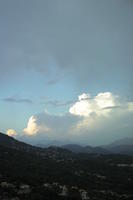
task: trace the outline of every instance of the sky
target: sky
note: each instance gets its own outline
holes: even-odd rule
[[[0,131],[21,140],[32,143],[38,143],[52,140],[69,143],[78,143],[96,145],[104,144],[120,138],[133,136],[133,33],[133,0],[83,0],[22,0],[0,0]]]

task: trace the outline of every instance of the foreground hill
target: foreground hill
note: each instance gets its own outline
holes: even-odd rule
[[[106,199],[113,200],[115,199],[120,200],[129,200],[133,199],[133,193],[132,189],[133,181],[133,157],[124,155],[103,155],[79,153],[73,153],[67,150],[55,147],[52,147],[45,149],[38,148],[30,146],[27,152],[27,144],[22,143],[9,137],[5,137],[0,135],[0,200],[44,200],[68,199],[83,200],[87,199],[96,200],[102,200]],[[11,141],[17,143],[17,148]],[[19,148],[19,144],[23,146],[23,148]],[[2,138],[4,138],[2,142]]]
[[[70,154],[71,156],[71,152],[65,149],[53,146],[51,146],[47,148],[42,148],[30,145],[23,142],[17,140],[2,133],[0,133],[0,146],[6,147],[10,149],[17,150],[22,152],[29,153],[27,152],[32,153],[38,155],[42,157],[49,157],[49,158],[51,157],[56,158],[60,157],[61,158],[65,156],[65,157],[69,157]]]
[[[8,135],[1,133],[0,134],[0,145],[2,146],[11,148],[19,150],[28,151],[35,149],[34,148],[33,146],[17,140],[12,137],[9,137]]]

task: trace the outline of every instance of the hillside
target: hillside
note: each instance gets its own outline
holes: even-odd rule
[[[124,155],[103,155],[80,153],[73,153],[67,150],[56,147],[52,147],[44,149],[33,147],[34,151],[32,150],[27,151],[27,145],[11,138],[10,137],[6,137],[0,134],[0,199],[3,200],[7,199],[24,200],[42,200],[44,199],[49,200],[53,199],[54,200],[58,199],[71,200],[73,199],[78,200],[90,199],[95,200],[102,200],[106,199],[115,200],[113,199],[122,200],[129,200],[133,199],[133,193],[132,189],[133,181],[133,157]],[[14,148],[14,144],[10,146],[12,140],[18,146]],[[19,145],[23,146],[23,148],[19,148]],[[4,138],[2,142],[2,138]],[[30,149],[29,145],[28,149]]]
[[[19,150],[28,151],[35,149],[34,148],[33,146],[17,140],[12,137],[9,137],[8,135],[1,133],[0,134],[0,145],[2,146],[11,148]]]

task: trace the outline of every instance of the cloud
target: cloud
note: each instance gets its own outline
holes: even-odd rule
[[[51,100],[47,100],[49,101],[45,101],[44,104],[50,105],[56,107],[61,107],[70,105],[74,102],[72,101],[65,101]]]
[[[42,74],[49,79],[60,77],[63,73],[69,81],[71,77],[79,86],[87,86],[89,83],[89,87],[96,90],[102,88],[113,88],[115,90],[117,84],[117,89],[128,94],[131,89],[132,91],[133,80],[132,78],[133,70],[132,66],[133,62],[132,58],[133,46],[132,34],[133,28],[131,19],[133,18],[132,5],[126,1],[104,1],[95,3],[95,1],[84,1],[82,2],[73,0],[73,2],[69,1],[45,2],[47,1],[34,1],[31,5],[31,1],[27,1],[26,8],[24,2],[15,1],[10,4],[10,9],[8,9],[8,5],[4,1],[0,2],[2,10],[1,14],[3,21],[1,24],[1,35],[6,37],[0,37],[0,78],[0,82],[5,80],[6,84],[18,77],[18,82],[24,75],[22,68],[28,70],[34,69]],[[16,15],[16,7],[17,9],[17,18]],[[6,38],[8,38],[10,42],[8,42]],[[31,75],[31,71],[27,72]],[[51,70],[53,75],[51,78]],[[53,80],[50,84],[54,84]],[[22,30],[17,32],[16,30]],[[59,72],[57,77],[57,71]]]
[[[73,104],[74,102],[75,101],[69,100],[64,100],[66,101],[54,99],[47,97],[49,96],[45,96],[41,98],[40,104],[48,105],[54,107],[60,107],[69,106]]]
[[[31,116],[28,122],[27,126],[28,127],[23,130],[26,135],[32,136],[36,136],[36,138],[47,137],[53,139],[53,140],[56,139],[62,140],[61,139],[69,138],[69,135],[71,135],[71,131],[74,124],[78,122],[78,117],[71,115],[68,113],[64,115],[54,115],[44,112],[42,113],[40,113],[35,116]]]
[[[38,114],[30,118],[27,126],[24,130],[25,133],[30,136],[34,135],[36,142],[42,140],[48,139],[55,140],[64,140],[72,142],[79,142],[87,144],[97,144],[101,143],[102,144],[106,142],[112,138],[112,140],[123,137],[132,135],[133,125],[132,121],[133,119],[133,102],[123,102],[120,97],[109,92],[99,93],[95,97],[91,97],[91,95],[86,93],[82,94],[78,97],[78,101],[72,106],[70,108],[69,112],[62,115],[55,115],[44,112]]]
[[[3,101],[13,103],[21,103],[32,104],[33,102],[31,99],[23,98],[11,97],[7,97],[9,98],[4,98]]]
[[[8,129],[6,133],[7,135],[13,137],[17,136],[17,132],[13,129]]]
[[[128,109],[129,111],[133,111],[133,102],[129,102],[128,105]]]
[[[90,99],[91,98],[90,94],[83,93],[82,95],[79,95],[78,99],[80,100],[78,101]]]
[[[73,133],[77,135],[90,132],[94,134],[94,135],[97,133],[103,132],[103,134],[101,133],[101,137],[105,132],[108,133],[109,131],[112,135],[117,131],[118,131],[118,135],[123,133],[125,131],[124,126],[125,123],[127,128],[127,129],[131,126],[132,126],[130,119],[131,118],[133,117],[133,102],[127,102],[121,99],[118,95],[114,95],[110,92],[106,92],[102,93],[98,93],[95,97],[91,98],[91,95],[85,93],[79,96],[78,100],[75,104],[70,107],[69,112],[73,115],[80,116],[82,117],[80,121],[73,127]],[[131,134],[131,130],[127,130],[130,132]]]
[[[27,126],[23,131],[24,133],[30,136],[35,135],[39,132],[43,132],[42,131],[45,133],[50,132],[50,128],[49,128],[43,124],[42,126],[37,123],[37,118],[35,116],[31,116],[28,122]]]
[[[47,85],[53,85],[57,84],[59,80],[57,79],[53,79],[48,81],[47,80]]]
[[[84,93],[81,95],[80,95],[78,99],[79,99],[71,108],[70,106],[69,112],[74,115],[85,116],[92,116],[90,115],[94,114],[98,116],[103,115],[108,115],[111,110],[112,109],[117,107],[115,106],[120,106],[120,102],[118,102],[118,97],[113,95],[113,94],[109,92],[104,92],[106,93],[102,93],[96,94],[98,95],[93,98],[91,98],[90,94],[86,94]]]
[[[94,140],[103,140],[103,141],[107,139],[108,138],[114,137],[114,141],[117,137],[125,137],[125,134],[130,135],[131,137],[132,133],[133,126],[131,121],[133,120],[133,102],[128,102],[124,101],[117,95],[113,95],[113,94],[109,92],[104,92],[106,93],[101,93],[97,94],[94,98],[79,98],[79,100],[70,108],[69,112],[73,115],[80,116],[82,117],[80,121],[73,127],[73,134],[77,134],[76,135],[85,137],[90,138],[89,135],[91,135]],[[89,97],[91,95],[85,94]],[[78,96],[81,97],[82,95]]]

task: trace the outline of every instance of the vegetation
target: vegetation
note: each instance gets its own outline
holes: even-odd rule
[[[81,153],[72,153],[72,152],[61,148],[51,147],[45,149],[37,148],[15,140],[7,136],[0,134],[0,200],[57,200],[79,200],[85,200],[89,199],[94,200],[131,200],[133,199],[133,192],[132,188],[133,182],[133,156],[109,154],[105,155]]]

